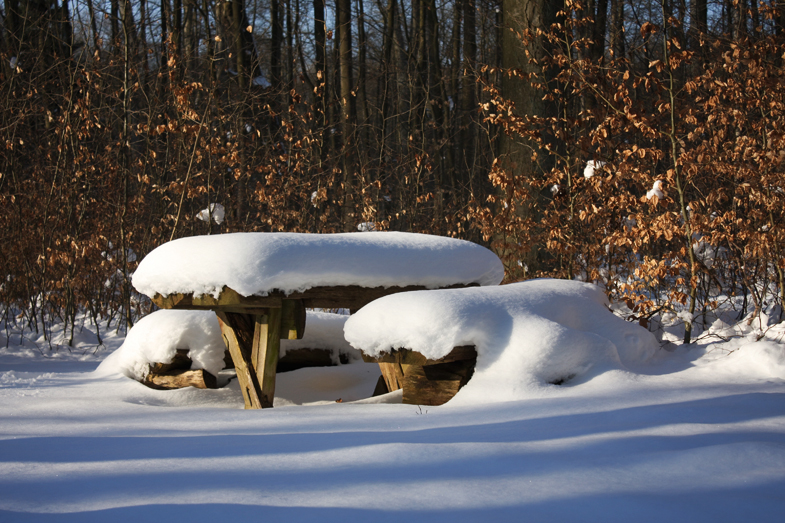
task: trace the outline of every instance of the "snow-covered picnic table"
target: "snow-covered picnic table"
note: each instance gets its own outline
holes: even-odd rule
[[[382,296],[412,290],[498,285],[503,277],[503,267],[497,256],[483,247],[463,240],[419,234],[394,232],[367,232],[346,234],[242,233],[182,238],[160,246],[143,259],[133,277],[133,286],[163,309],[206,309],[216,311],[224,338],[233,360],[247,409],[272,407],[275,388],[275,372],[281,339],[300,339],[305,331],[305,308],[345,308],[354,311]]]

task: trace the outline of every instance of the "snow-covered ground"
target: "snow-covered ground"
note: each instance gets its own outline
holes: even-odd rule
[[[48,343],[28,330],[0,329],[0,521],[402,521],[600,521],[779,522],[785,512],[785,326],[712,321],[698,342],[686,347],[669,344],[633,370],[614,364],[566,385],[538,385],[535,397],[502,402],[459,402],[438,407],[403,405],[395,394],[370,401],[353,401],[370,395],[379,376],[378,365],[359,363],[279,374],[275,409],[246,412],[235,380],[220,390],[154,391],[118,373],[94,372],[100,362],[122,344],[123,337],[101,332],[106,346],[97,347],[88,322],[78,334],[76,348],[51,350]],[[678,323],[668,327],[666,317],[662,342],[677,339]]]

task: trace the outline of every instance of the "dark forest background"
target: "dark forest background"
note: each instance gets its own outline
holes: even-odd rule
[[[0,314],[5,321],[27,321],[33,330],[56,318],[72,326],[82,311],[125,327],[151,306],[129,286],[135,265],[149,250],[176,237],[239,231],[339,232],[373,228],[456,236],[488,245],[504,260],[509,282],[543,275],[601,283],[612,298],[626,302],[629,318],[644,323],[663,311],[683,312],[687,342],[695,324],[735,295],[743,297],[739,315],[781,311],[784,299],[785,107],[785,4],[744,0],[329,0],[2,0],[0,9]]]

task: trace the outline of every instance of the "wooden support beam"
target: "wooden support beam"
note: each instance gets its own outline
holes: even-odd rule
[[[255,316],[255,322],[251,360],[260,388],[260,402],[262,408],[272,408],[275,390],[276,371],[280,346],[282,308],[270,308],[267,315],[259,315]]]
[[[278,293],[266,296],[243,296],[230,288],[224,287],[217,299],[210,294],[198,295],[177,293],[164,296],[157,294],[150,299],[160,308],[172,309],[219,310],[246,311],[254,308],[261,309],[269,307],[282,307],[282,295]]]
[[[381,373],[387,386],[387,390],[391,392],[402,388],[404,373],[402,366],[398,363],[379,363]]]
[[[299,299],[284,299],[282,305],[281,335],[281,339],[302,339],[306,325],[306,309],[303,300]]]
[[[262,408],[261,391],[254,367],[251,363],[251,348],[248,342],[253,336],[253,329],[250,337],[248,333],[248,318],[238,314],[216,311],[224,340],[230,353],[236,369],[237,377],[244,399],[246,409],[257,409]]]
[[[384,296],[401,292],[424,290],[425,286],[385,287],[363,287],[351,286],[335,286],[313,287],[301,292],[293,292],[288,294],[275,290],[270,291],[266,296],[243,296],[229,287],[224,287],[217,298],[211,295],[198,295],[179,293],[167,295],[156,294],[151,299],[158,307],[168,309],[222,310],[241,313],[261,314],[260,309],[282,307],[285,300],[302,300],[305,308],[344,308],[355,311],[374,300]],[[477,286],[477,283],[452,285],[442,288],[460,288]]]

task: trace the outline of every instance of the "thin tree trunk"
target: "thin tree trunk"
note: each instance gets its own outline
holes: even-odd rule
[[[343,197],[342,220],[344,230],[349,231],[354,229],[354,187],[355,179],[353,162],[351,156],[354,148],[356,119],[356,100],[353,90],[354,85],[353,76],[352,37],[351,0],[337,0],[336,4],[337,12],[337,19],[340,77],[340,98],[342,127],[343,167]]]
[[[625,54],[624,16],[624,9],[625,7],[624,0],[611,0],[611,17],[610,40],[610,48],[613,53],[613,57],[619,59],[624,58]]]
[[[460,122],[461,132],[461,138],[460,142],[463,153],[459,170],[462,175],[460,189],[465,199],[471,192],[472,178],[475,166],[477,140],[474,115],[477,111],[476,80],[475,72],[477,57],[476,24],[476,11],[475,0],[463,0],[463,61],[461,93],[461,118]]]

